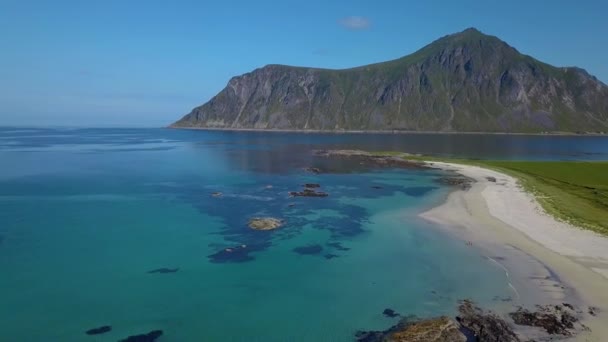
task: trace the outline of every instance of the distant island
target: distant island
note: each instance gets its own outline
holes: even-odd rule
[[[389,131],[489,132],[504,133],[608,133],[608,86],[582,69],[574,67],[554,67],[523,54],[496,37],[487,35],[471,27],[462,32],[442,37],[412,54],[395,60],[348,69],[335,70],[277,65],[269,65],[231,79],[223,90],[206,103],[195,109],[170,126],[176,128],[263,129],[268,130]]]

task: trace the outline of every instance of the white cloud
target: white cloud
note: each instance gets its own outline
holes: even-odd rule
[[[371,25],[371,21],[367,18],[359,16],[349,16],[338,20],[338,23],[345,28],[351,30],[363,30],[368,29]]]

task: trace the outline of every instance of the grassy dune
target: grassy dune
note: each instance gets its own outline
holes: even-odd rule
[[[519,179],[526,190],[534,194],[538,201],[546,211],[558,219],[566,221],[574,225],[608,235],[608,161],[507,161],[442,158],[427,156],[413,155],[397,152],[381,152],[377,155],[393,156],[411,160],[439,161],[473,165],[488,168],[510,175]]]
[[[548,162],[526,161],[472,161],[468,163],[492,168],[514,176],[519,179],[527,190],[533,193],[546,211],[558,218],[578,226],[596,231],[608,235],[608,162]]]

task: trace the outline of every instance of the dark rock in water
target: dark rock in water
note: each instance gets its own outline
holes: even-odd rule
[[[289,202],[288,207],[293,208],[291,207],[295,207],[295,203],[290,203]]]
[[[91,329],[86,331],[86,334],[89,335],[94,335],[103,334],[108,332],[112,330],[111,326],[102,326],[100,327]]]
[[[313,244],[311,245],[299,247],[294,248],[293,251],[299,254],[306,255],[315,255],[320,253],[323,251],[323,247],[317,244]]]
[[[360,331],[356,333],[356,339],[360,342],[384,342],[388,341],[409,342],[466,342],[466,337],[459,329],[458,324],[446,316],[441,317],[414,321],[410,318],[404,318],[396,325],[385,331]]]
[[[224,194],[221,192],[214,192],[210,194],[212,195],[210,196],[215,197],[220,197]]]
[[[491,182],[496,182],[496,178],[494,177],[486,177],[487,180]]]
[[[163,335],[163,331],[161,330],[155,330],[145,334],[143,334],[130,336],[124,339],[119,341],[120,342],[152,342],[156,341],[159,337]]]
[[[325,253],[324,258],[328,260],[339,257],[339,255],[333,254],[326,254]]]
[[[351,249],[347,247],[345,247],[339,242],[329,242],[331,243],[326,243],[326,245],[331,247],[337,250],[342,251],[347,251]]]
[[[383,313],[384,316],[392,318],[400,316],[400,314],[399,314],[393,310],[389,308],[388,308],[384,310]]]
[[[537,306],[538,310],[536,311],[531,311],[521,308],[514,312],[509,314],[515,323],[519,325],[538,327],[544,329],[548,334],[553,335],[572,336],[576,329],[575,325],[578,321],[578,317],[574,316],[572,305],[565,306],[559,305],[553,306]]]
[[[371,186],[371,188],[376,189],[383,189],[383,187],[382,186],[374,185],[375,186]]]
[[[465,329],[476,337],[477,341],[490,341],[513,342],[518,342],[520,340],[509,325],[503,319],[492,313],[486,313],[481,309],[475,306],[471,301],[466,300],[461,302],[458,309],[459,311],[459,315],[456,319],[464,329]]]
[[[320,186],[320,184],[314,183],[308,183],[304,184],[304,187],[307,188],[319,188]]]
[[[462,190],[466,190],[470,189],[471,185],[474,181],[473,179],[468,178],[460,176],[453,177],[447,176],[445,177],[441,177],[437,179],[436,178],[436,182],[443,185],[460,187]]]
[[[309,168],[305,168],[305,171],[316,174],[322,173],[320,172],[322,171],[318,168],[312,167],[307,167]]]
[[[156,273],[166,274],[167,273],[175,273],[179,271],[179,268],[160,268],[152,270],[146,272],[151,274]]]
[[[295,191],[289,192],[289,195],[295,197],[327,197],[328,195],[327,193],[306,188],[302,191],[298,192]]]

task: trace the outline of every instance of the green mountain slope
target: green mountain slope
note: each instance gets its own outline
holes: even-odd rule
[[[231,79],[226,87],[208,102],[194,110],[175,123],[171,127],[251,128],[270,129],[455,131],[528,132],[560,131],[565,132],[608,132],[608,87],[582,69],[554,67],[522,54],[498,38],[486,35],[475,29],[468,29],[462,32],[443,37],[410,55],[399,59],[350,69],[334,70],[276,65],[270,65]]]

